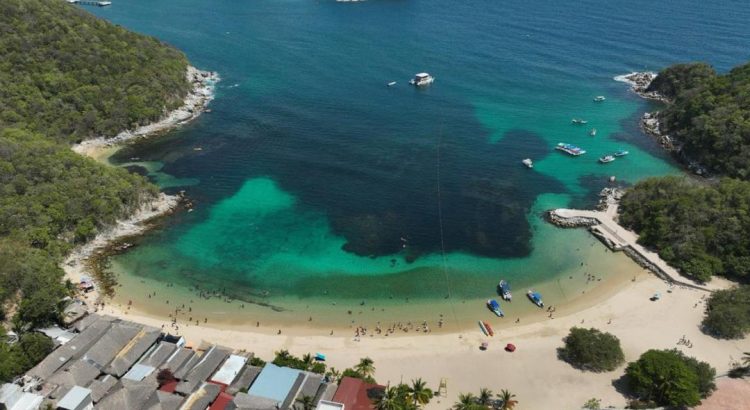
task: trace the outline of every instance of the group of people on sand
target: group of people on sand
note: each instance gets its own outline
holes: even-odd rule
[[[378,321],[374,329],[374,333],[370,333],[370,337],[374,337],[376,335],[381,335],[388,336],[398,331],[405,333],[412,331],[427,333],[431,333],[431,330],[426,320],[419,324],[415,324],[410,321],[406,323],[401,322],[393,323],[389,327],[384,329],[381,325],[381,322]],[[368,327],[361,325],[355,328],[354,341],[360,341],[362,337],[367,336],[368,332]],[[442,316],[437,325],[442,328],[443,322]],[[331,334],[333,334],[332,330]]]
[[[687,340],[685,335],[683,335],[677,343],[677,345],[683,345],[689,348],[692,348],[693,346],[692,342],[688,339]]]

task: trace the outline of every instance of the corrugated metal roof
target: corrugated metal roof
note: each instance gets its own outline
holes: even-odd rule
[[[297,379],[300,372],[299,370],[279,367],[269,362],[263,369],[247,393],[252,396],[256,396],[271,399],[281,403],[284,401]]]
[[[57,404],[58,409],[72,410],[76,410],[80,407],[82,403],[91,402],[91,390],[78,386],[74,386]]]
[[[134,381],[141,381],[155,370],[155,367],[139,364],[135,364],[122,378]]]
[[[222,366],[213,376],[210,381],[212,381],[224,384],[228,386],[233,382],[240,372],[247,361],[246,357],[235,355],[230,355],[229,357]]]

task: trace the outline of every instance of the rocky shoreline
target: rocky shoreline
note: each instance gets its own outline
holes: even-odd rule
[[[702,176],[709,176],[706,168],[697,162],[685,156],[680,143],[662,130],[659,117],[660,112],[658,111],[644,113],[641,118],[640,125],[643,132],[656,139],[663,148],[677,157],[680,161],[684,163],[687,169],[697,175]],[[662,95],[654,91],[647,91],[650,84],[658,75],[652,72],[635,72],[630,74],[614,77],[616,81],[624,82],[631,85],[631,90],[641,97],[646,99],[658,101],[667,104],[672,103],[669,99]]]
[[[122,239],[142,234],[151,227],[150,221],[174,212],[184,199],[184,194],[170,195],[160,192],[156,197],[145,201],[138,210],[128,217],[117,221],[113,226],[101,231],[91,240],[73,250],[61,265],[68,279],[76,285],[86,276],[93,278],[100,286],[102,281],[97,276],[93,263],[100,254],[113,244]],[[188,65],[186,76],[192,87],[181,107],[168,113],[159,121],[130,130],[126,130],[111,138],[100,137],[84,141],[71,147],[74,152],[100,160],[98,153],[144,138],[168,131],[191,121],[203,113],[214,97],[215,85],[220,79],[217,73],[199,70]],[[84,298],[95,301],[88,308],[94,310],[107,293],[107,289],[97,289]]]
[[[168,113],[159,121],[129,130],[123,131],[113,137],[99,137],[83,141],[73,146],[73,151],[96,159],[97,153],[104,149],[120,146],[142,138],[150,137],[156,134],[168,131],[192,121],[205,111],[208,105],[213,99],[215,95],[215,85],[220,79],[218,73],[200,70],[189,65],[186,72],[186,77],[192,88],[186,97],[181,107]]]

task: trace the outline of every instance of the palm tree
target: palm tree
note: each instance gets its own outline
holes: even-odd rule
[[[370,377],[374,375],[375,369],[374,365],[374,361],[368,357],[360,359],[360,362],[355,366],[355,370],[357,370],[362,376],[366,377]]]
[[[289,358],[290,357],[290,353],[286,349],[282,349],[282,350],[275,352],[276,356],[276,358],[283,360],[285,360]]]
[[[502,389],[500,394],[496,395],[502,402],[501,410],[509,410],[513,409],[518,402],[517,400],[512,399],[517,396],[506,389]]]
[[[476,405],[477,397],[472,393],[460,393],[458,399],[458,401],[454,404],[453,409],[456,410],[473,410]]]
[[[433,391],[427,387],[425,382],[420,378],[412,381],[412,385],[408,388],[407,392],[413,401],[415,407],[419,407],[421,405],[426,405],[430,400],[433,396]]]
[[[311,354],[307,353],[306,354],[302,356],[301,360],[304,367],[305,368],[301,370],[310,370],[314,364],[314,360]]]
[[[375,409],[378,410],[401,410],[398,401],[398,394],[397,389],[389,386],[384,389],[382,396],[377,397],[374,401]]]
[[[302,410],[313,410],[315,407],[315,401],[313,397],[306,395],[305,395],[300,398],[297,398],[296,401],[300,404],[299,406],[295,406],[295,409]]]
[[[492,400],[493,394],[492,390],[491,390],[487,388],[481,388],[477,400],[478,403],[485,406],[489,406],[490,405]]]
[[[328,376],[330,381],[334,383],[337,383],[341,377],[341,372],[336,369],[334,368],[336,367],[330,367],[326,375]]]

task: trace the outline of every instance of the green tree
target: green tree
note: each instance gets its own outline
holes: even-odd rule
[[[365,377],[370,377],[374,376],[375,369],[374,365],[374,361],[368,357],[360,359],[360,362],[355,366],[355,370]]]
[[[512,410],[518,403],[518,401],[514,399],[517,396],[506,389],[502,389],[500,394],[498,394],[498,398],[501,402],[501,410]]]
[[[717,291],[712,293],[709,298],[706,307],[706,314],[703,320],[702,325],[707,332],[719,338],[732,339],[736,339],[744,337],[750,330],[750,286],[743,285],[735,288]]]
[[[477,397],[472,393],[460,393],[457,401],[453,406],[453,410],[477,410],[486,407],[477,404]]]
[[[485,406],[489,406],[491,404],[493,396],[493,391],[487,388],[480,388],[479,394],[477,398],[477,403]]]
[[[315,409],[316,405],[314,397],[308,395],[304,395],[296,399],[297,405],[293,406],[298,410],[311,410]]]
[[[601,408],[601,399],[594,398],[590,398],[583,406],[583,409],[590,410],[600,410]]]
[[[624,362],[624,354],[620,346],[619,340],[613,334],[605,333],[593,328],[587,329],[572,327],[569,334],[563,339],[565,346],[558,349],[558,356],[571,364],[575,367],[584,370],[597,372],[612,371]]]
[[[388,386],[374,401],[375,409],[378,410],[401,410],[399,403],[398,393],[396,388]]]
[[[433,391],[427,387],[426,383],[420,378],[416,379],[417,380],[412,380],[412,384],[408,387],[407,392],[409,396],[413,401],[414,406],[418,407],[426,405],[433,397]]]
[[[700,403],[701,397],[707,397],[714,390],[713,381],[714,371],[709,367],[702,371],[696,367],[699,362],[685,356],[676,350],[648,350],[635,362],[630,363],[626,369],[628,383],[632,391],[642,400],[649,401],[662,406],[694,406]],[[706,380],[710,377],[711,381]]]

